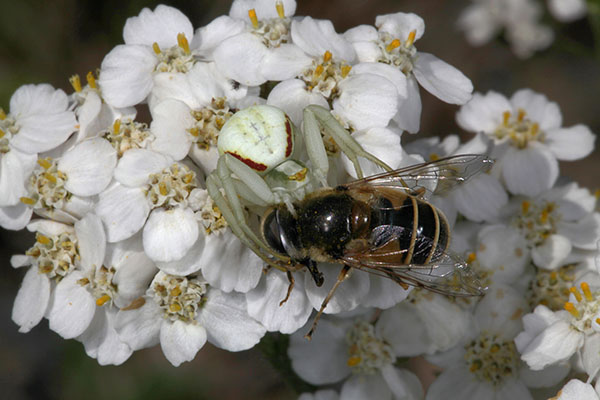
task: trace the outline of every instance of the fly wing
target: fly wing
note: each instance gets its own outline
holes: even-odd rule
[[[363,190],[372,190],[378,187],[387,187],[414,193],[424,192],[424,198],[433,195],[442,195],[452,190],[459,184],[465,182],[475,175],[489,170],[493,164],[493,160],[484,155],[467,154],[449,157],[430,162],[415,165],[371,176],[345,184],[344,186],[350,189]]]
[[[343,259],[346,264],[352,267],[389,278],[400,284],[406,284],[422,288],[445,295],[462,297],[469,296],[482,296],[485,292],[486,288],[482,286],[475,274],[466,264],[447,255],[433,264],[420,265],[414,264],[404,265],[378,260],[359,259],[350,256]]]

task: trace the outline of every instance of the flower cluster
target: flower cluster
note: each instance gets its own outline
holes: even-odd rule
[[[159,344],[166,358],[175,366],[193,359],[207,341],[230,352],[253,348],[268,331],[291,335],[287,354],[296,375],[319,389],[300,398],[527,399],[542,387],[556,392],[574,373],[586,373],[588,382],[570,381],[564,388],[561,399],[591,390],[600,369],[600,276],[596,266],[600,226],[596,195],[560,176],[558,161],[579,160],[592,152],[596,136],[585,125],[563,126],[559,105],[529,89],[521,89],[508,98],[498,92],[474,93],[470,79],[434,55],[417,50],[417,41],[426,31],[420,16],[402,12],[377,16],[374,26],[361,25],[339,34],[330,21],[295,16],[296,1],[235,0],[229,13],[198,29],[178,10],[163,5],[126,20],[122,43],[105,56],[98,74],[70,78],[74,91],[69,95],[46,84],[22,86],[11,98],[9,112],[0,111],[0,227],[36,232],[36,241],[25,254],[12,256],[12,267],[27,269],[13,307],[12,319],[26,333],[44,318],[59,336],[77,339],[100,364],[122,364],[136,350]],[[491,169],[476,171],[465,181],[444,190],[443,175],[435,188],[413,187],[415,196],[428,192],[422,201],[444,216],[453,236],[448,256],[459,261],[454,268],[471,268],[487,290],[483,296],[451,298],[437,285],[413,288],[376,273],[370,274],[329,261],[283,268],[276,251],[266,258],[259,223],[270,207],[282,202],[293,211],[293,202],[325,185],[332,186],[381,171],[382,164],[395,169],[463,154],[485,154],[496,161]],[[266,176],[248,172],[244,157],[224,155],[218,138],[228,123],[259,104],[285,111],[283,147],[272,150],[293,154]],[[462,144],[456,135],[400,143],[402,132],[418,133],[421,119],[420,87],[447,103],[459,105],[457,124],[474,137]],[[406,360],[418,357],[445,369],[425,393]],[[325,302],[324,313],[310,342],[302,337]],[[258,136],[256,148],[273,139],[254,126]],[[138,111],[147,106],[152,120],[138,121]],[[323,126],[314,129],[315,116]],[[333,285],[341,284],[329,299]]]
[[[529,58],[537,51],[543,50],[550,46],[554,40],[555,34],[551,27],[542,23],[545,3],[541,0],[472,0],[472,3],[463,10],[457,22],[459,28],[464,32],[469,43],[474,46],[480,46],[492,40],[502,31],[505,39],[509,44],[512,52],[520,58]],[[588,13],[586,0],[547,0],[547,10],[559,22],[568,23],[580,19]]]

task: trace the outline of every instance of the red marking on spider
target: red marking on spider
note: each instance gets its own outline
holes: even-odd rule
[[[264,171],[268,168],[265,164],[259,163],[247,158],[245,158],[236,153],[229,151],[225,152],[231,155],[241,161],[247,165],[251,168],[258,171]]]
[[[286,122],[285,122],[287,138],[287,143],[285,155],[287,157],[289,157],[292,151],[293,146],[292,135],[292,130],[290,121],[288,117],[286,115]]]

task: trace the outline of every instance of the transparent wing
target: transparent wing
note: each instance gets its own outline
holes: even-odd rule
[[[449,157],[430,162],[415,165],[371,176],[342,185],[357,190],[367,190],[369,186],[374,187],[389,187],[399,190],[415,192],[424,192],[424,197],[428,197],[433,194],[442,195],[452,190],[459,184],[465,182],[475,175],[489,170],[493,164],[493,160],[484,155],[468,154]]]
[[[406,284],[422,288],[445,295],[462,297],[469,296],[482,296],[485,292],[486,288],[482,286],[475,274],[466,264],[448,255],[432,264],[422,265],[404,265],[378,260],[359,259],[351,257],[343,258],[344,262],[349,266],[391,279],[400,284]]]

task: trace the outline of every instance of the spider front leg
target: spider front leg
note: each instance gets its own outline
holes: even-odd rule
[[[393,170],[388,165],[362,148],[362,147],[338,121],[334,117],[329,110],[317,105],[310,105],[304,109],[304,132],[307,150],[311,162],[315,163],[313,156],[318,164],[317,168],[323,168],[321,159],[322,154],[326,154],[319,128],[317,122],[322,126],[325,134],[330,136],[340,148],[343,153],[349,158],[355,169],[358,179],[364,178],[363,173],[358,161],[358,157],[362,157],[371,161],[385,170],[389,171]],[[320,141],[320,145],[316,144]],[[327,171],[325,169],[325,177]]]

